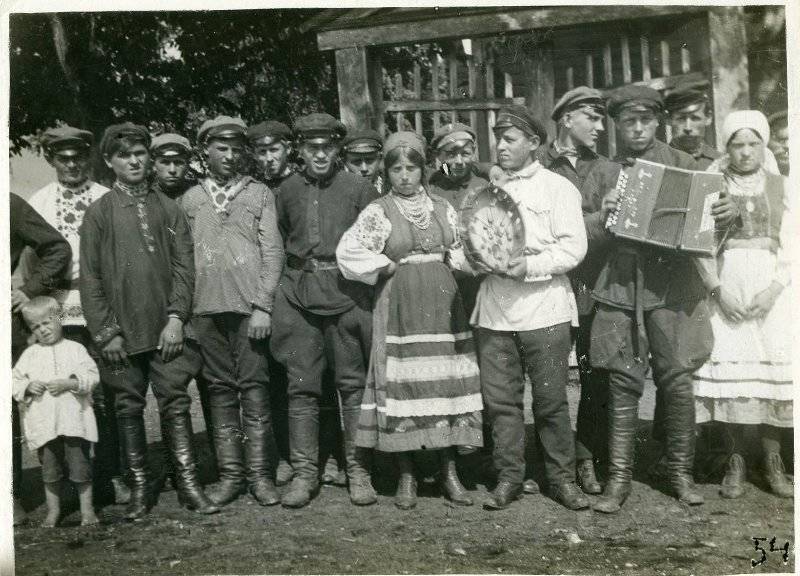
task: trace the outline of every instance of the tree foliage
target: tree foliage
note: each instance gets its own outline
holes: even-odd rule
[[[60,121],[84,127],[99,135],[107,124],[126,120],[149,125],[154,132],[173,129],[192,138],[203,120],[218,113],[238,114],[250,123],[273,117],[290,123],[299,115],[313,111],[338,112],[332,53],[318,51],[314,33],[300,32],[299,26],[317,11],[283,9],[230,11],[12,14],[10,24],[10,63],[11,67],[10,128],[12,151],[37,144],[36,134]]]

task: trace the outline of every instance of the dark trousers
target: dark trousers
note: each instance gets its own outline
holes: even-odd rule
[[[523,483],[525,468],[525,429],[523,415],[524,372],[528,373],[532,385],[532,410],[537,434],[543,451],[546,478],[549,484],[557,485],[574,480],[575,453],[566,390],[568,379],[568,361],[571,345],[569,323],[563,323],[551,327],[521,332],[494,331],[482,328],[478,330],[482,393],[488,418],[491,422],[495,467],[498,472],[498,481],[507,481],[517,485]]]
[[[115,393],[115,405],[118,418],[134,418],[141,417],[145,408],[148,385],[152,385],[152,390],[157,402],[161,420],[188,413],[190,406],[190,397],[187,391],[188,385],[194,376],[199,354],[196,343],[185,339],[182,355],[168,362],[164,362],[161,358],[160,352],[155,350],[128,356],[128,361],[122,369],[104,368],[101,373]]]
[[[272,432],[269,379],[270,373],[267,357],[268,349],[267,340],[253,340],[248,337],[249,316],[235,313],[222,313],[213,315],[194,317],[192,321],[201,347],[204,364],[204,375],[207,382],[211,417],[213,427],[234,425],[242,431],[242,418],[246,424],[260,427],[271,438]]]
[[[578,407],[576,427],[576,461],[591,459],[605,461],[607,456],[608,424],[607,420],[608,402],[608,372],[600,368],[592,368],[590,357],[591,327],[594,316],[594,312],[580,317],[579,326],[574,332],[576,354],[578,362],[580,385],[580,395]]]
[[[101,381],[99,386],[95,387],[92,399],[93,409],[98,429],[98,441],[94,448],[94,472],[95,484],[98,489],[108,490],[110,479],[121,475],[122,459],[120,447],[115,405],[114,391],[105,378],[108,372],[104,369],[101,373]],[[99,367],[103,365],[103,360],[87,329],[81,326],[64,326],[64,337],[71,340],[82,344]]]
[[[288,411],[288,397],[287,393],[288,381],[285,367],[273,357],[270,351],[268,358],[269,382],[269,393],[272,422],[278,457],[282,460],[289,462]]]
[[[360,406],[360,394],[353,393],[363,392],[371,342],[372,317],[371,311],[357,306],[341,314],[326,316],[310,313],[291,304],[279,289],[276,299],[271,346],[272,352],[276,359],[286,366],[288,382],[287,392],[291,408],[292,399],[302,396],[320,399],[323,392],[323,376],[327,367],[332,371],[335,384],[342,397],[343,404],[350,403]]]

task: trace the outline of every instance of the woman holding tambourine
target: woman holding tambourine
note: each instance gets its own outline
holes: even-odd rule
[[[429,449],[439,450],[443,488],[448,498],[457,505],[471,505],[473,501],[459,480],[455,465],[455,447],[483,446],[481,390],[474,343],[451,268],[468,268],[458,238],[457,213],[445,199],[429,194],[424,185],[426,142],[414,132],[391,133],[384,145],[385,180],[389,192],[365,208],[354,225],[344,234],[337,249],[338,266],[346,278],[378,286],[374,308],[372,352],[356,442],[358,446],[396,453],[400,474],[395,504],[405,510],[416,505],[416,489],[411,452]]]

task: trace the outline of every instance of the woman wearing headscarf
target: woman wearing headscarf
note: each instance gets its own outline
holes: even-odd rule
[[[458,238],[456,212],[447,201],[428,192],[424,186],[425,140],[412,131],[390,134],[384,145],[385,182],[389,192],[366,207],[354,225],[344,234],[337,249],[338,266],[346,278],[378,286],[373,318],[373,342],[367,385],[362,403],[357,445],[396,454],[400,474],[395,504],[405,510],[416,505],[416,482],[413,471],[412,451],[434,448],[439,451],[443,489],[454,504],[467,505],[474,503],[458,479],[454,447],[482,446],[482,405],[478,367],[473,340],[451,268],[468,268]]]
[[[793,427],[792,386],[790,357],[791,345],[790,245],[792,218],[784,178],[770,170],[765,163],[765,148],[770,136],[768,121],[760,111],[746,110],[732,113],[724,120],[723,135],[728,157],[722,168],[728,194],[738,203],[742,226],[727,231],[722,241],[716,260],[706,260],[713,303],[711,320],[714,334],[714,347],[710,359],[695,375],[695,395],[697,422],[714,421],[723,422],[733,448],[720,493],[724,498],[737,498],[743,494],[746,469],[743,453],[744,439],[748,427],[757,429],[761,444],[764,474],[772,493],[785,498],[793,497],[792,485],[786,479],[780,453],[780,429]]]

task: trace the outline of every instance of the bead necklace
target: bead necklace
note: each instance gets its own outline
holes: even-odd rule
[[[420,186],[418,192],[411,196],[402,196],[392,188],[392,197],[398,209],[403,217],[416,227],[422,230],[426,230],[430,226],[431,220],[431,208],[429,204],[429,199],[424,188]]]

